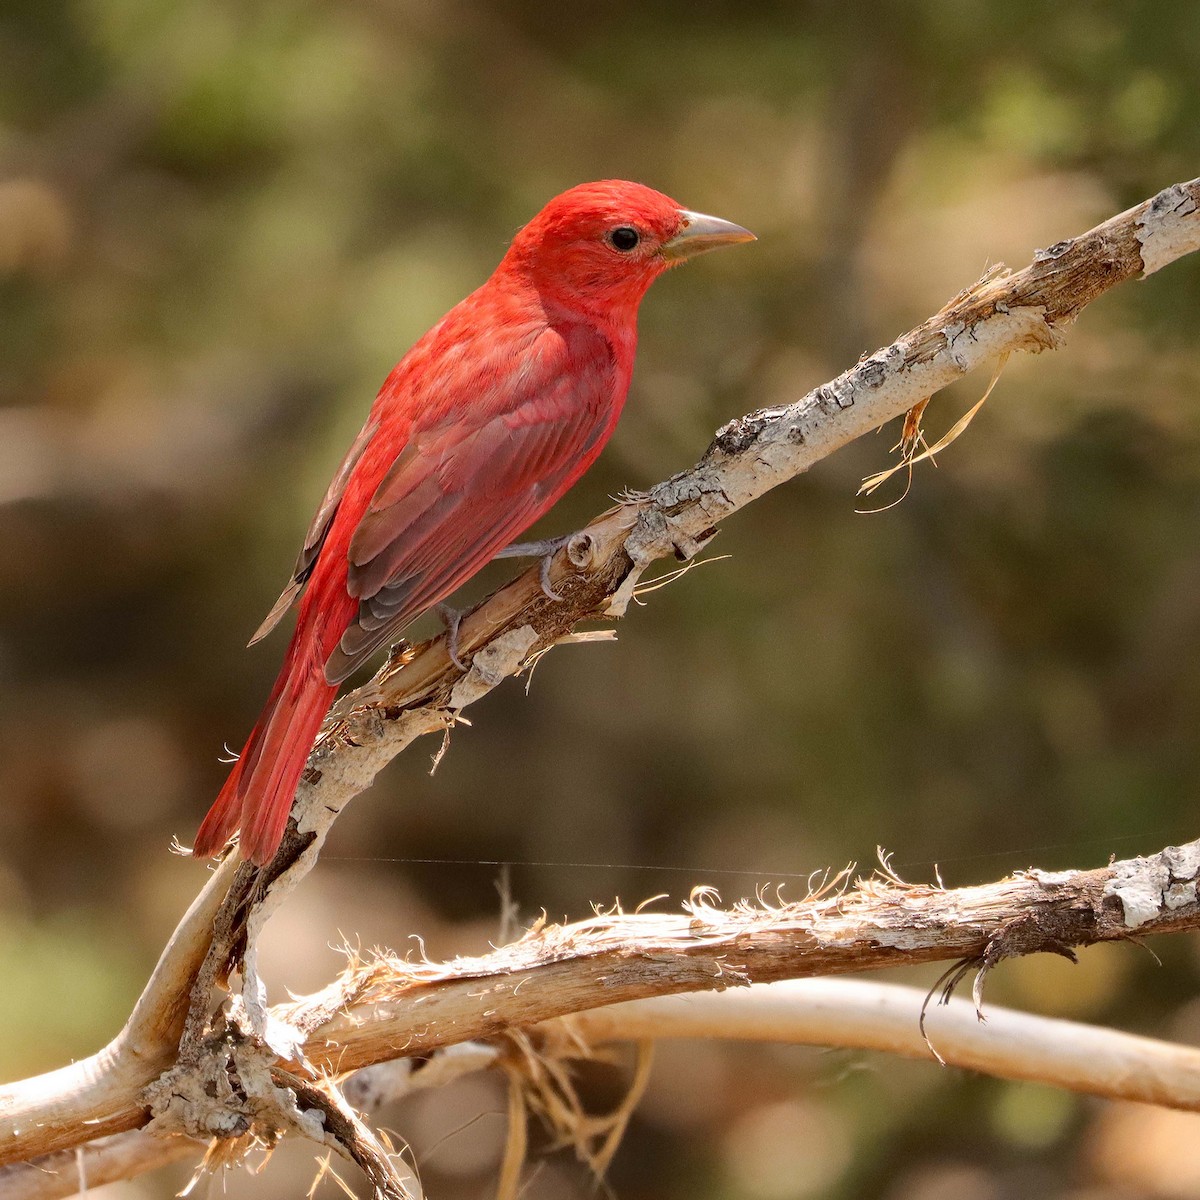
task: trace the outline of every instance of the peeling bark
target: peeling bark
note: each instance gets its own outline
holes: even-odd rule
[[[247,1026],[266,1063],[294,1056],[298,1031],[310,1061],[337,1069],[508,1032],[556,1016],[644,996],[939,959],[968,958],[986,968],[1010,956],[1197,926],[1197,843],[1090,872],[1029,873],[982,888],[948,891],[876,879],[845,895],[817,897],[775,909],[738,908],[728,913],[702,902],[687,917],[611,916],[565,930],[543,929],[486,960],[438,966],[394,963],[359,968],[314,999],[268,1011],[254,969],[254,948],[263,923],[313,865],[336,814],[416,737],[450,729],[460,711],[590,619],[623,615],[643,570],[659,558],[693,558],[723,518],[978,367],[1016,350],[1051,350],[1087,304],[1118,283],[1153,272],[1200,247],[1200,179],[1173,187],[1078,237],[1049,246],[1019,273],[990,273],[917,328],[792,404],[748,414],[722,427],[699,464],[597,518],[554,558],[550,579],[563,602],[547,601],[535,566],[476,607],[459,627],[459,653],[470,665],[465,675],[450,662],[444,636],[416,647],[400,646],[373,681],[337,704],[311,757],[280,852],[264,871],[223,862],[177,929],[125,1030],[98,1055],[54,1073],[0,1088],[0,1164],[20,1162],[146,1125],[151,1098],[143,1091],[172,1067],[203,1072],[230,1033],[223,1014],[211,1021],[211,993],[240,961]],[[271,1071],[263,1075],[262,1097],[280,1086]],[[173,1127],[159,1095],[158,1128]],[[347,1025],[346,1005],[361,1019]]]

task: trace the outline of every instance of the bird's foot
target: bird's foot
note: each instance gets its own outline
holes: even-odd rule
[[[549,574],[550,565],[554,555],[571,541],[575,534],[570,534],[528,543],[515,543],[499,551],[494,557],[499,558],[525,557],[541,559],[540,581],[543,594],[552,601],[560,601],[564,598],[552,588],[550,583]]]
[[[463,614],[461,610],[455,609],[443,602],[435,606],[435,610],[444,623],[447,633],[447,651],[453,665],[466,674],[468,667],[459,656],[459,631]]]

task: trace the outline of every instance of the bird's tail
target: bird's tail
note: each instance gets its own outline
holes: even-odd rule
[[[302,647],[300,636],[293,641],[266,705],[239,758],[196,834],[193,856],[203,859],[217,855],[235,831],[240,830],[240,856],[260,866],[271,860],[282,838],[291,804],[312,745],[338,688],[327,684],[322,662],[311,646]]]

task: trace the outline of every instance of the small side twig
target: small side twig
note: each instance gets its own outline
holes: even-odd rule
[[[1023,270],[990,278],[963,293],[932,318],[793,403],[752,413],[726,424],[697,465],[597,518],[552,565],[551,582],[564,601],[548,603],[534,567],[486,600],[463,619],[458,644],[471,669],[464,675],[452,664],[443,637],[395,655],[372,682],[339,703],[311,757],[280,852],[250,890],[239,875],[234,916],[207,969],[216,983],[241,959],[252,1029],[266,1030],[268,1016],[252,963],[257,930],[314,863],[334,818],[388,761],[418,737],[442,731],[467,707],[590,617],[623,611],[642,571],[659,558],[693,559],[724,519],[846,444],[1006,353],[1052,349],[1085,306],[1118,283],[1151,273],[1200,247],[1200,179],[1176,185],[1083,234],[1040,251]],[[588,953],[555,961],[538,959],[550,943],[523,940],[468,982],[461,966],[415,978],[405,963],[393,970],[406,989],[388,1019],[378,1004],[358,1032],[331,1018],[321,1026],[328,1041],[303,1047],[312,1062],[331,1066],[329,1046],[345,1042],[336,1070],[469,1038],[487,1037],[605,1000],[741,985],[749,980],[980,955],[1001,924],[1026,910],[1044,912],[1051,876],[1000,883],[1000,908],[959,920],[945,905],[953,894],[934,888],[918,920],[880,925],[870,956],[857,941],[838,947],[786,907],[759,914],[739,912],[725,931],[695,912],[679,927],[596,925],[571,933],[588,943]],[[140,1126],[146,1119],[142,1090],[173,1065],[187,1025],[189,1055],[203,1034],[209,1010],[192,988],[211,945],[212,921],[239,867],[227,861],[216,872],[175,933],[124,1032],[98,1055],[46,1076],[0,1088],[0,1164],[18,1162]],[[1101,890],[1088,906],[1096,927],[1070,926],[1060,941],[1069,945],[1197,926],[1195,847],[1086,874]],[[276,1009],[274,1016],[303,1031],[304,1004]],[[427,986],[430,1005],[417,1014],[411,1004],[417,985]],[[887,888],[861,889],[853,901],[886,899]],[[638,948],[644,936],[663,953],[649,962]],[[366,1006],[380,977],[358,979]],[[937,910],[947,919],[935,929],[924,923]],[[1018,895],[1033,879],[1043,896]],[[494,992],[481,1007],[477,989],[486,985]],[[783,934],[797,953],[781,953]]]

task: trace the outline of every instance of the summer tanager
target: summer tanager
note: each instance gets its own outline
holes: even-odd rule
[[[252,641],[265,636],[294,602],[300,601],[296,628],[263,712],[195,839],[194,855],[213,857],[240,828],[240,855],[260,866],[270,860],[279,845],[304,764],[340,683],[412,621],[454,591],[546,511],[591,465],[614,430],[627,394],[635,358],[637,309],[650,284],[670,266],[697,253],[754,238],[738,225],[689,211],[659,192],[630,182],[608,181],[577,186],[554,199],[518,233],[494,274],[417,342],[389,375],[316,513],[289,583]]]

